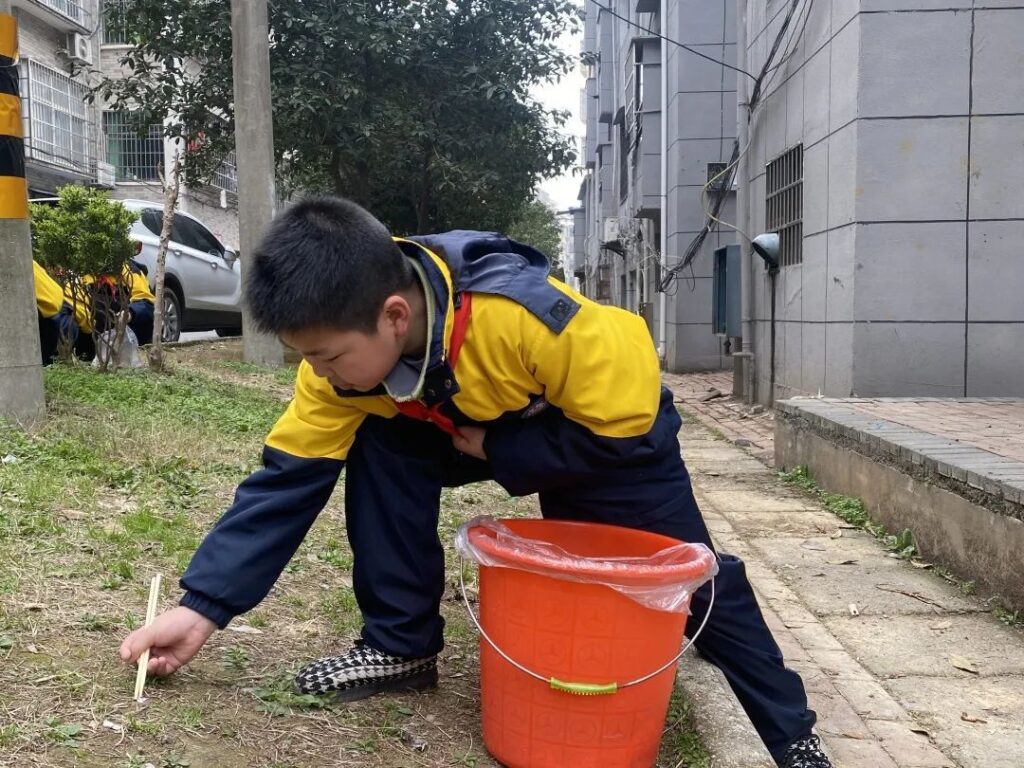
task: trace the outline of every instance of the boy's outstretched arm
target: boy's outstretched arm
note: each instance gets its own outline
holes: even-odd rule
[[[559,410],[550,409],[530,419],[500,421],[488,426],[483,447],[498,482],[513,494],[519,495],[571,486],[600,477],[609,468],[632,464],[642,468],[646,458],[659,453],[667,439],[675,439],[675,426],[658,417],[661,397],[660,364],[643,318],[621,310],[586,302],[561,333],[555,333],[531,315],[521,315],[523,366],[543,388],[544,398]]]
[[[333,491],[356,431],[365,414],[336,397],[327,382],[315,376],[305,362],[299,368],[293,400],[268,437],[263,452],[263,467],[238,485],[234,502],[203,540],[180,582],[186,591],[179,607],[160,615],[152,626],[133,632],[120,648],[121,659],[131,662],[148,646],[151,650],[150,670],[156,674],[169,674],[190,660],[218,626],[223,629],[232,618],[256,606],[269,592]]]

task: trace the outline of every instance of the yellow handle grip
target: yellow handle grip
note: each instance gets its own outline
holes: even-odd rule
[[[576,695],[584,696],[607,695],[613,694],[617,692],[618,686],[616,683],[600,684],[582,683],[564,682],[553,677],[549,679],[549,684],[552,689]]]

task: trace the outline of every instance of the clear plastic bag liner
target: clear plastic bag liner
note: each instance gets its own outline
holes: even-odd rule
[[[463,557],[484,566],[510,568],[567,581],[603,585],[615,590],[644,606],[655,610],[688,614],[690,596],[718,573],[718,565],[716,555],[704,544],[679,543],[643,557],[598,558],[575,555],[554,544],[520,535],[493,518],[484,515],[461,524],[456,535],[456,547]]]

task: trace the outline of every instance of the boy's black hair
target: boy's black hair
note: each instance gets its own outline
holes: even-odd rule
[[[416,279],[414,271],[384,225],[357,204],[338,197],[315,197],[298,202],[276,216],[246,265],[246,299],[252,318],[260,330],[273,333],[292,332],[313,328],[330,328],[375,333],[380,310],[387,297],[412,286]]]

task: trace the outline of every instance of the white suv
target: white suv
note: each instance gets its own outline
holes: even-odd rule
[[[222,337],[241,333],[241,277],[237,254],[222,244],[201,221],[185,213],[175,212],[165,265],[164,324],[163,340],[176,341],[182,332],[216,330]],[[157,253],[163,213],[161,204],[141,200],[119,200],[126,208],[140,214],[130,231],[130,237],[140,245],[135,259],[146,267],[151,287],[155,279]]]

